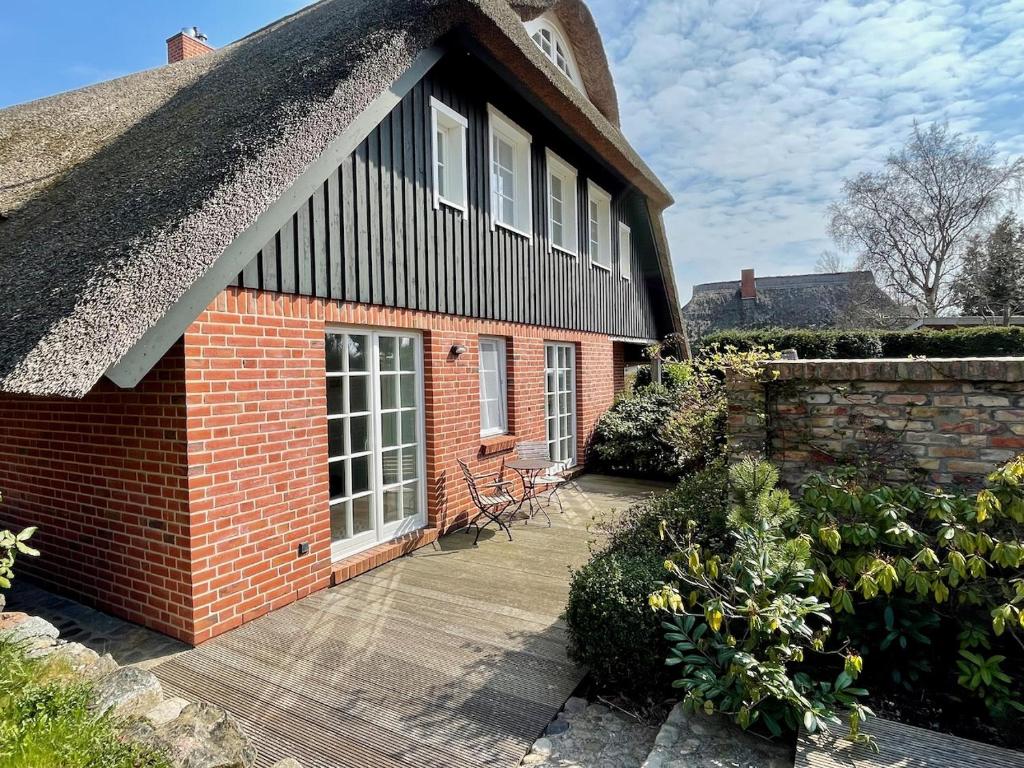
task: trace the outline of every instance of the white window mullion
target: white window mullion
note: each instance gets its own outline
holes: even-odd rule
[[[491,229],[499,226],[532,239],[532,208],[531,153],[532,137],[492,105],[488,105],[488,129],[489,171],[491,190]]]
[[[465,214],[467,206],[467,170],[466,133],[468,126],[468,119],[435,98],[431,97],[432,145],[432,172],[434,195],[434,206],[437,210],[443,204],[461,211]]]
[[[479,358],[481,436],[491,436],[507,433],[508,428],[507,415],[507,391],[506,344],[504,339],[492,337],[481,337],[478,344]]]

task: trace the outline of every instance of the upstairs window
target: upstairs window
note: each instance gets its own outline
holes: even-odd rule
[[[542,21],[532,34],[532,38],[538,47],[551,62],[571,80],[575,83],[576,79],[568,46],[559,32],[549,23]]]
[[[619,243],[619,254],[620,274],[623,279],[629,280],[631,277],[631,260],[632,256],[631,239],[631,228],[625,224],[620,222],[618,227]]]
[[[531,168],[530,157],[532,137],[493,106],[488,105],[489,119],[490,175],[491,185],[491,214],[492,228],[497,225],[528,237],[532,237],[531,204]]]
[[[611,239],[611,196],[602,189],[592,182],[588,182],[588,231],[589,255],[592,265],[610,271],[612,266]]]
[[[479,368],[480,390],[481,436],[491,436],[505,434],[508,428],[507,413],[506,345],[504,338],[490,337],[479,337]]]
[[[465,212],[467,193],[466,132],[468,124],[467,119],[432,96],[431,105],[433,144],[433,161],[434,207],[439,208],[442,203]]]
[[[547,154],[549,235],[551,247],[571,255],[576,256],[578,249],[577,207],[577,174],[575,169],[555,154],[549,150]]]

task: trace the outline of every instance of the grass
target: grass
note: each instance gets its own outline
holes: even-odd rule
[[[118,737],[124,722],[109,716],[96,718],[89,708],[91,685],[72,678],[66,665],[46,659],[29,659],[20,645],[0,640],[0,768],[170,768],[166,757],[149,749],[123,741]]]

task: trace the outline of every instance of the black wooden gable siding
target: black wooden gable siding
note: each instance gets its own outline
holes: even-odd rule
[[[641,196],[603,170],[556,129],[485,72],[445,60],[423,79],[342,164],[238,276],[237,285],[267,290],[647,339],[659,337],[672,330],[659,323],[651,291],[661,291],[649,221]],[[487,104],[488,100],[532,134],[533,240],[490,225]],[[438,211],[433,206],[430,96],[437,98],[468,118],[468,203],[466,215],[442,205]],[[574,257],[548,249],[546,151],[549,147],[578,170],[578,255]],[[587,252],[587,178],[612,194],[612,272],[591,266]],[[618,221],[632,228],[631,281],[619,277]]]

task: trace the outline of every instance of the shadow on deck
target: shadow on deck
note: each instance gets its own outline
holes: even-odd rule
[[[560,618],[568,592],[569,569],[587,561],[592,533],[587,529],[594,518],[620,510],[663,486],[587,474],[564,492],[565,515],[554,514],[551,529],[538,520],[513,526],[514,541],[491,535],[474,549],[471,536],[456,532],[408,556],[264,617],[153,668],[169,692],[216,703],[237,715],[256,742],[261,767],[285,757],[295,757],[306,768],[345,766],[515,766],[584,676],[566,656],[566,630]]]

